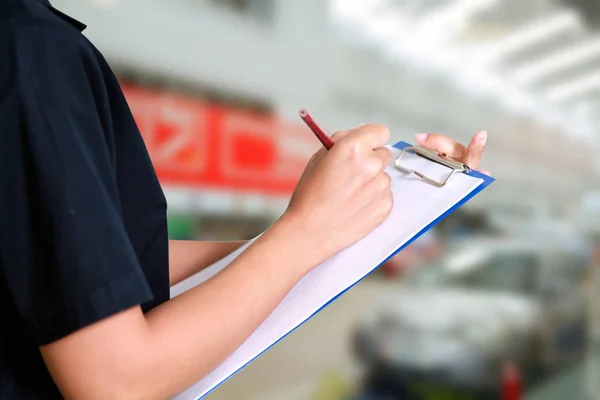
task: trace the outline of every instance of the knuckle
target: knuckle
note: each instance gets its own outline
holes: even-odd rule
[[[391,161],[392,157],[392,153],[391,152],[388,148],[384,147],[381,148],[376,150],[378,154],[379,157],[382,161],[383,168],[387,167]]]
[[[341,139],[341,137],[343,137],[345,133],[345,131],[336,131],[331,135],[331,139],[335,141]]]
[[[379,218],[377,218],[381,221],[385,220],[389,215],[391,212],[393,205],[393,201],[391,197],[385,196],[379,202],[377,209],[377,214]]]
[[[376,156],[373,160],[373,168],[376,175],[377,175],[381,174],[384,167],[384,163],[383,160],[377,157]]]
[[[393,207],[393,196],[392,191],[388,188],[389,189],[377,192],[373,192],[372,203],[376,214],[378,218],[382,220],[388,217]],[[383,179],[378,182],[384,182]]]
[[[334,146],[334,148],[337,147],[342,154],[351,155],[356,154],[357,152],[357,146],[356,141],[349,137],[346,137]]]
[[[390,176],[385,173],[380,173],[378,177],[377,176],[377,181],[376,185],[379,192],[384,192],[389,190],[390,186]]]
[[[384,124],[374,123],[376,124],[372,124],[373,129],[374,129],[379,133],[380,133],[385,140],[386,141],[388,140],[390,136],[390,132],[389,128],[385,125]]]
[[[391,211],[393,207],[393,196],[390,190],[385,197],[384,195],[382,208],[383,208],[385,214],[388,215]]]
[[[391,176],[388,174],[384,172],[381,174],[383,174],[386,184],[386,190],[390,190],[391,184]]]
[[[369,179],[376,178],[379,173],[380,173],[382,166],[381,160],[374,158],[373,158],[362,161],[362,168],[363,172]],[[377,183],[379,179],[374,179],[374,182]]]

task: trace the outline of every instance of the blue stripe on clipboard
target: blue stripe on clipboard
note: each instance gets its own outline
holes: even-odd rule
[[[293,332],[344,294],[353,287],[401,251],[411,244],[417,239],[471,199],[496,180],[489,176],[474,170],[470,170],[467,174],[474,177],[484,180],[481,184],[461,200],[443,214],[429,224],[386,259],[374,268],[368,273],[360,279],[340,293],[316,311],[293,329],[288,332],[251,360],[212,389],[204,395],[196,399],[198,400],[203,399],[240,371]],[[394,147],[400,150],[413,145],[402,141],[395,144]]]

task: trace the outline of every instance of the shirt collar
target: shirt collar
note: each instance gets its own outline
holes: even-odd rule
[[[44,4],[56,15],[67,22],[74,26],[79,30],[82,31],[86,29],[87,25],[64,13],[58,10],[52,6],[49,0],[36,0]]]

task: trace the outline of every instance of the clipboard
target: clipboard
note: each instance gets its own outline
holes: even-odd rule
[[[246,341],[225,361],[203,379],[172,399],[175,400],[202,400],[226,381],[330,304],[384,263],[408,246],[423,234],[494,182],[494,178],[476,171],[441,154],[404,142],[399,142],[389,147],[394,155],[394,161],[386,170],[391,176],[395,203],[389,218],[369,235],[312,270],[298,283],[273,312]],[[172,288],[172,297],[184,292],[210,278],[224,268],[250,245],[252,241],[198,274]],[[402,225],[394,218],[405,218]]]
[[[468,173],[472,171],[467,165],[451,159],[444,154],[440,154],[434,151],[418,146],[411,146],[405,143],[400,146],[404,146],[399,156],[395,159],[394,164],[396,168],[405,173],[410,174],[414,174],[426,182],[441,188],[445,186],[452,177],[457,173]],[[412,152],[431,161],[448,167],[450,170],[449,174],[441,181],[429,177],[423,173],[407,167],[402,164],[402,159],[407,152]]]

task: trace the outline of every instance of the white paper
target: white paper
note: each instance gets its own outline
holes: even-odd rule
[[[424,182],[414,175],[407,175],[390,166],[387,171],[392,179],[392,190],[394,194],[394,206],[388,219],[365,238],[339,253],[310,272],[298,283],[273,312],[259,327],[225,362],[203,379],[173,399],[176,400],[196,400],[205,395],[258,356],[291,331],[308,319],[336,296],[353,285],[364,277],[412,238],[483,183],[482,179],[458,173],[442,189]],[[402,160],[403,165],[421,172],[437,180],[442,180],[451,171],[447,168],[410,153],[407,153]],[[172,294],[176,295],[208,279],[236,258],[245,248],[245,246],[204,271],[173,288]],[[395,156],[400,153],[394,148]]]

